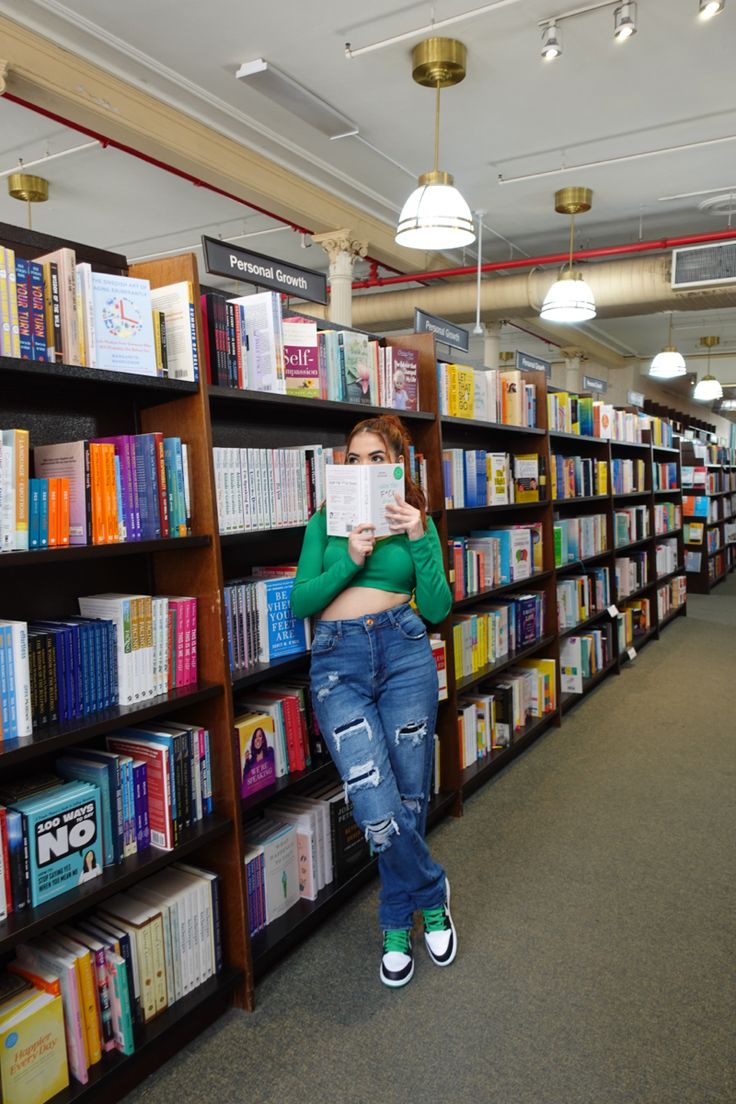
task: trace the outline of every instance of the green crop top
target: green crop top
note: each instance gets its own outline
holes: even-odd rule
[[[321,611],[347,586],[369,587],[401,594],[414,594],[418,610],[429,622],[436,623],[447,617],[452,604],[452,597],[445,573],[439,536],[431,518],[427,518],[427,532],[418,540],[410,541],[405,533],[379,539],[363,567],[356,565],[348,554],[348,538],[327,536],[325,512],[318,509],[307,525],[291,599],[292,611],[297,618],[309,617]]]

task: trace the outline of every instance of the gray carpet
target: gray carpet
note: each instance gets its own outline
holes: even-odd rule
[[[430,836],[433,850],[449,871],[461,951],[453,967],[434,968],[419,945],[415,978],[405,990],[391,991],[380,985],[375,883],[364,890],[259,985],[254,1015],[232,1011],[125,1100],[150,1104],[343,1102],[347,1104],[402,1104],[409,1101],[483,1101],[492,1104],[732,1104],[736,1099],[734,1029],[735,993],[734,795],[736,791],[736,726],[733,689],[736,670],[736,578],[732,577],[707,597],[691,597],[688,617],[677,619],[618,676],[610,678],[512,765],[468,802],[463,819],[446,821]]]

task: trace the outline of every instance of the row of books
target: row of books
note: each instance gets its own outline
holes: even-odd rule
[[[660,622],[677,609],[681,608],[686,603],[687,591],[686,575],[675,577],[657,589],[657,609]]]
[[[610,577],[609,568],[605,566],[592,568],[584,575],[579,575],[558,581],[557,586],[557,618],[558,628],[561,633],[573,629],[579,624],[596,614],[604,611],[611,605]]]
[[[292,675],[277,683],[267,683],[238,698],[236,702],[235,735],[236,749],[240,765],[241,797],[246,798],[290,773],[309,769],[315,761],[325,755],[309,694],[309,682],[306,676]]]
[[[669,502],[654,503],[654,529],[655,535],[661,535],[680,528],[682,524],[682,508],[679,503]]]
[[[310,648],[311,632],[309,619],[296,619],[290,609],[290,598],[294,583],[296,565],[280,565],[276,567],[254,567],[251,576],[227,582],[224,587],[224,599],[229,663],[233,675],[243,674],[258,664],[305,652]]]
[[[688,463],[699,463],[732,466],[736,463],[736,450],[728,447],[694,439],[691,431],[686,430],[681,445],[683,460]]]
[[[648,553],[644,551],[635,551],[624,557],[615,557],[615,578],[617,599],[622,599],[636,592],[646,585],[649,579],[648,564]]]
[[[653,490],[679,490],[677,463],[673,461],[664,463],[655,462],[652,466],[653,476]]]
[[[532,592],[484,605],[471,613],[456,615],[452,623],[454,650],[454,667],[456,679],[470,677],[492,664],[541,639],[544,634],[545,597],[543,592]]]
[[[517,370],[501,370],[479,369],[468,366],[437,362],[439,414],[499,424],[533,427],[537,425],[536,402],[536,384],[530,382],[522,372]]]
[[[619,654],[623,653],[626,649],[633,646],[640,638],[648,633],[651,627],[651,603],[649,598],[639,598],[620,608],[617,620],[617,631]]]
[[[655,543],[655,568],[657,578],[671,573],[677,570],[679,566],[678,545],[676,538],[672,538],[667,540]],[[714,531],[718,536],[718,530]]]
[[[616,408],[611,404],[582,395],[562,391],[548,392],[548,422],[550,432],[561,432],[631,443],[645,443],[645,434],[649,433],[651,441],[656,445],[672,447],[673,433],[671,424],[665,420],[638,412]]]
[[[488,590],[526,579],[543,570],[542,522],[530,524],[471,531],[469,536],[455,538],[448,541],[451,583],[456,600],[484,590]]]
[[[0,1009],[0,1036],[10,1061],[0,1064],[3,1100],[11,1104],[43,1103],[69,1084],[69,1075],[81,1084],[88,1084],[91,1071],[107,1053],[116,1051],[127,1056],[136,1052],[136,1026],[150,1022],[223,969],[219,875],[181,862],[137,884],[125,893],[109,898],[96,910],[50,930],[44,936],[18,945],[0,985],[6,996]],[[13,1005],[13,1020],[6,1019],[9,1000]],[[18,1037],[10,1038],[11,1027]]]
[[[578,635],[569,635],[561,642],[560,657],[561,692],[571,694],[583,694],[585,687],[585,681],[606,668],[613,658],[613,628],[611,624],[604,624],[599,627]]]
[[[30,434],[25,428],[3,429],[0,456],[0,550],[7,552],[72,545],[101,544],[185,536],[191,531],[191,501],[187,445],[177,437],[166,438],[159,432],[35,446],[32,451],[34,476],[30,477]]]
[[[611,462],[611,477],[613,494],[623,494],[645,490],[645,462],[641,459],[625,459],[613,458]]]
[[[546,465],[544,456],[537,454],[515,454],[488,452],[482,449],[472,450],[449,448],[442,452],[445,501],[445,508],[468,508],[539,501],[546,496]]]
[[[197,380],[198,370],[192,283],[181,283],[152,290],[148,280],[92,271],[90,263],[77,263],[74,250],[66,247],[30,260],[17,257],[12,249],[0,247],[0,355],[44,362],[74,364],[111,371]]]
[[[555,566],[560,567],[605,552],[608,546],[607,539],[607,517],[603,513],[569,518],[555,517],[553,528],[555,559]]]
[[[317,322],[298,316],[282,317],[281,298],[276,292],[265,292],[229,299],[215,291],[201,296],[208,382],[218,386],[390,407],[402,410],[418,410],[418,354],[413,350],[384,347],[379,340],[352,330],[318,329]]]
[[[506,671],[502,678],[490,682],[474,693],[461,695],[458,700],[458,739],[461,765],[463,769],[501,749],[509,747],[531,718],[543,717],[557,708],[556,691],[556,665],[554,659],[525,659]]]
[[[306,524],[311,515],[325,499],[325,465],[334,460],[334,450],[316,444],[285,448],[213,447],[213,456],[219,530],[223,534],[242,531],[263,530]]]
[[[650,518],[648,505],[638,505],[624,508],[619,508],[614,511],[614,546],[618,548],[633,542],[647,538],[650,534]]]
[[[726,572],[728,568],[728,561],[726,557],[725,552],[721,551],[712,556],[709,556],[707,562],[709,583],[712,584],[719,580]]]
[[[578,497],[608,494],[608,462],[577,456],[570,457],[553,454],[551,460],[551,495],[554,500],[559,499],[569,500]]]

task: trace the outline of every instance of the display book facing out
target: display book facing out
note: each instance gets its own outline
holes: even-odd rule
[[[2,892],[0,947],[6,969],[13,963],[31,977],[31,995],[59,988],[66,1055],[64,1064],[76,1098],[113,1099],[122,1095],[234,1000],[248,1006],[252,990],[247,958],[243,873],[231,738],[232,720],[219,611],[220,565],[212,536],[215,531],[208,416],[203,391],[194,382],[69,364],[57,359],[22,360],[8,355],[1,364],[14,393],[13,409],[0,409],[0,429],[30,429],[30,463],[34,449],[72,441],[157,433],[188,442],[192,488],[190,533],[173,540],[150,538],[104,545],[10,551],[0,559],[6,577],[0,616],[4,619],[0,685],[4,725],[0,752]],[[20,258],[69,248],[94,270],[125,274],[125,258],[3,225],[0,240]],[[189,629],[189,660],[184,674],[184,636],[178,654],[170,615],[153,663],[154,623],[146,618],[143,596],[164,596],[171,608],[185,595],[197,614]],[[15,641],[19,624],[51,649],[42,666],[26,655],[29,681],[19,680],[32,707],[28,724],[9,726],[9,677],[20,678],[24,660]],[[128,272],[157,286],[198,281],[194,257],[184,256]],[[91,628],[82,635],[79,598],[113,592],[140,601],[119,623],[110,611],[84,611]],[[203,940],[175,974],[172,951],[176,919],[200,916]],[[34,830],[27,843],[45,869],[31,867],[27,896],[23,897],[23,830]],[[127,702],[116,696],[123,673],[143,694]],[[21,832],[20,868],[8,847],[8,824]],[[130,756],[111,749],[115,737],[128,738]],[[32,1046],[35,1020],[29,1011],[23,1027]],[[158,816],[166,837],[146,838]],[[164,650],[173,646],[171,670],[161,667]],[[150,984],[156,988],[153,1007],[142,999]],[[3,1067],[3,1098],[13,1098]],[[143,805],[142,780],[147,778],[148,800]]]

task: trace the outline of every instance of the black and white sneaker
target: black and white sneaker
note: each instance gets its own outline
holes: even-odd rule
[[[392,929],[384,931],[383,951],[380,969],[380,977],[382,982],[389,987],[401,987],[407,984],[413,976],[414,968],[413,950],[411,939],[411,931],[403,929]]]
[[[449,966],[455,958],[457,951],[457,937],[450,911],[450,887],[449,882],[446,878],[446,899],[443,905],[435,908],[423,909],[425,946],[432,961],[439,966]]]

